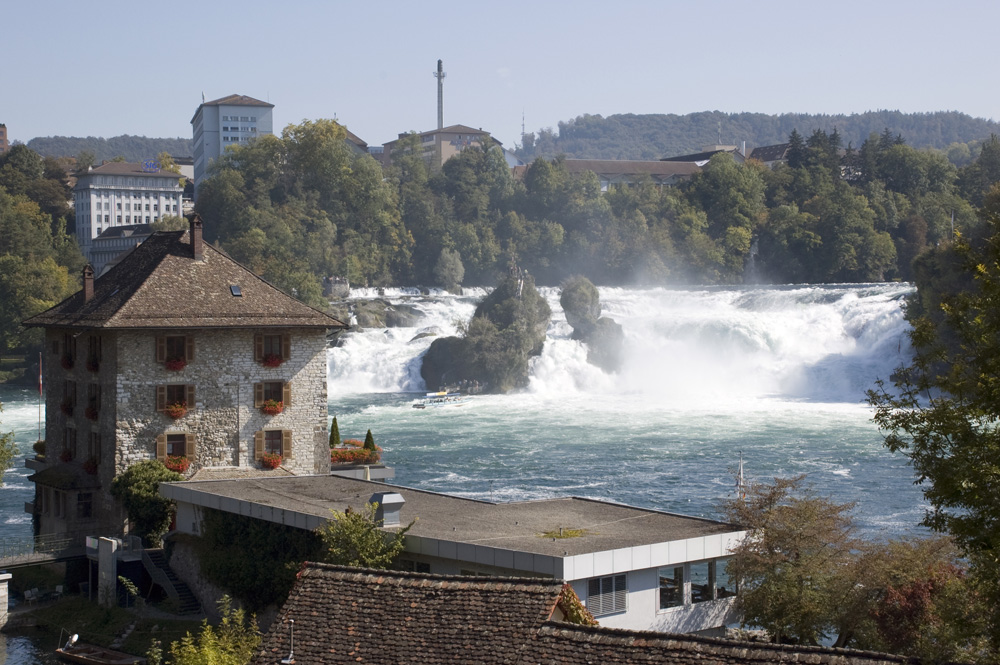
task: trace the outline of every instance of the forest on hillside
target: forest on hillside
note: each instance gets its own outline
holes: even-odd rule
[[[915,149],[903,136],[885,131],[846,151],[838,131],[791,132],[789,163],[772,170],[755,161],[739,164],[729,154],[719,153],[686,184],[665,188],[648,181],[603,192],[596,174],[571,175],[561,159],[538,159],[515,178],[499,149],[469,148],[434,170],[423,161],[416,134],[402,141],[385,171],[368,155],[354,155],[344,142],[345,130],[333,120],[317,120],[287,127],[281,136],[264,136],[226,151],[202,185],[197,207],[205,222],[205,236],[270,281],[320,307],[322,277],[343,276],[356,285],[491,285],[514,264],[529,271],[539,285],[555,285],[578,273],[598,284],[708,284],[862,282],[912,279],[912,259],[930,247],[949,242],[954,230],[971,231],[981,223],[976,213],[990,187],[1000,180],[1000,138],[987,137],[977,159],[959,169],[939,152]]]
[[[956,166],[963,166],[972,160],[979,141],[993,133],[1000,133],[1000,123],[952,111],[925,113],[906,113],[882,110],[862,113],[833,115],[788,113],[782,114],[702,112],[683,115],[665,114],[584,115],[525,136],[516,153],[527,162],[539,156],[551,159],[561,155],[569,158],[653,160],[701,151],[705,146],[718,143],[741,146],[745,140],[748,152],[756,147],[784,143],[794,129],[807,136],[815,130],[838,133],[844,146],[858,148],[872,134],[879,134],[886,130],[904,136],[908,144],[918,149],[929,148],[945,151]]]
[[[97,137],[37,137],[30,140],[26,145],[43,157],[76,157],[84,153],[92,155],[97,164],[120,157],[129,162],[138,162],[154,158],[158,155],[165,152],[175,157],[193,157],[193,140],[189,138],[150,138],[143,136],[122,135],[106,139]]]

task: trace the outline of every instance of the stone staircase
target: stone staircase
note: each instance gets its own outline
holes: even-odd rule
[[[159,585],[177,605],[177,613],[183,615],[201,614],[200,604],[190,589],[172,570],[167,562],[162,549],[144,549],[141,557],[145,568],[155,583]]]

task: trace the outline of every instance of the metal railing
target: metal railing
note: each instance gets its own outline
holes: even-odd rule
[[[10,538],[0,538],[0,561],[18,558],[56,558],[61,554],[79,545],[78,538],[68,537],[63,535],[55,536],[44,535],[36,537]]]

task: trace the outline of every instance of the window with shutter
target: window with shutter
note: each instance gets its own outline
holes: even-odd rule
[[[265,452],[265,431],[257,431],[254,435],[254,460],[260,460]]]
[[[156,386],[156,410],[162,412],[166,410],[167,406],[175,404],[183,404],[189,409],[194,408],[195,400],[195,386],[184,384],[169,384],[165,385]]]
[[[586,604],[587,608],[594,616],[598,616],[627,611],[627,578],[625,574],[590,579],[588,583],[588,596]]]
[[[288,430],[282,430],[281,453],[284,459],[292,459],[292,431]]]
[[[163,434],[156,437],[156,458],[161,461],[165,460],[167,455],[167,435]]]

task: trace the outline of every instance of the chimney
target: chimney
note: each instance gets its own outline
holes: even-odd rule
[[[375,504],[376,508],[376,523],[383,527],[391,527],[400,526],[400,513],[405,500],[400,494],[392,492],[377,492],[369,499],[369,503]]]
[[[94,271],[91,265],[88,263],[83,269],[82,275],[83,277],[83,285],[84,303],[88,302],[92,300],[94,295]]]
[[[195,214],[190,221],[190,238],[193,256],[194,260],[203,260],[203,240],[202,236],[203,226],[201,218],[199,214]]]

